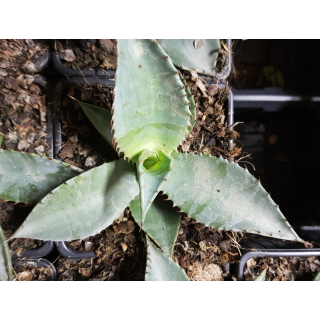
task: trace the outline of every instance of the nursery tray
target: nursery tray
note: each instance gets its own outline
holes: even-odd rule
[[[59,56],[57,51],[53,51],[52,54],[52,62],[54,67],[57,72],[64,75],[68,77],[79,77],[100,78],[114,78],[115,74],[115,70],[110,69],[110,70],[105,71],[101,70],[95,70],[83,69],[75,70],[64,65]]]
[[[55,242],[57,248],[61,256],[62,256],[70,260],[88,259],[95,258],[96,256],[94,252],[77,252],[73,250],[70,249],[65,241],[60,241],[62,242]]]
[[[240,242],[241,248],[241,255],[240,262],[234,265],[233,264],[234,273],[238,281],[244,280],[244,270],[246,263],[250,258],[254,259],[264,257],[272,257],[276,258],[281,257],[301,257],[320,256],[320,245],[316,245],[316,248],[306,249],[302,243],[298,242],[289,241],[276,239],[267,237],[246,234]]]
[[[33,249],[28,250],[24,250],[19,253],[19,254],[15,252],[11,255],[12,259],[23,258],[39,258],[47,256],[53,249],[54,247],[54,242],[52,241],[46,241],[41,247]]]
[[[36,268],[50,268],[51,270],[51,275],[49,276],[47,281],[55,281],[56,279],[56,270],[53,264],[47,260],[45,259],[12,259],[12,262],[13,266],[22,266]]]

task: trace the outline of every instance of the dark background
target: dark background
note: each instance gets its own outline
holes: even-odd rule
[[[320,199],[320,179],[318,143],[320,124],[320,103],[308,101],[312,96],[320,97],[320,83],[319,79],[320,67],[320,40],[233,40],[233,68],[229,82],[235,95],[249,93],[254,95],[274,93],[278,95],[291,95],[303,97],[305,101],[297,102],[235,102],[235,122],[240,121],[245,123],[234,127],[240,134],[240,141],[244,146],[244,151],[252,154],[251,159],[242,159],[252,163],[256,170],[248,163],[244,163],[255,176],[260,178],[262,184],[268,192],[292,225],[320,225],[320,211],[318,203]]]

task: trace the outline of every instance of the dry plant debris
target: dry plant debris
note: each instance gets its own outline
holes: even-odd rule
[[[60,58],[63,62],[65,66],[77,70],[82,69],[97,70],[101,70],[116,69],[116,51],[115,40],[105,39],[83,39],[79,40],[53,40],[53,48],[57,51]]]
[[[46,130],[47,126],[46,119],[47,110],[46,101],[46,96],[42,88],[33,83],[35,76],[26,74],[25,65],[30,62],[39,57],[48,47],[41,43],[37,44],[31,40],[0,40],[0,135],[3,139],[2,144],[6,149],[10,149],[30,152],[42,155],[46,155],[48,148],[46,141]]]
[[[189,87],[194,97],[196,108],[196,123],[186,139],[178,149],[181,152],[202,153],[206,155],[210,154],[214,156],[222,156],[230,160],[240,155],[241,153],[241,148],[237,147],[235,143],[231,148],[228,140],[233,140],[238,138],[240,134],[227,126],[224,107],[224,104],[230,92],[230,87],[226,86],[221,90],[216,84],[206,85],[204,81],[200,78],[193,69],[191,72],[185,71],[184,76]]]
[[[48,51],[49,45],[48,40],[17,39],[8,39],[10,40],[0,39],[0,76],[10,77],[22,75],[27,73],[32,74],[38,71],[35,63],[40,56],[44,54],[47,49]]]
[[[320,261],[319,257],[312,256],[307,258],[301,257],[289,257],[271,258],[273,257],[254,259],[252,258],[247,261],[246,267],[244,272],[245,280],[250,281],[254,280],[259,273],[266,267],[268,267],[266,277],[266,281],[305,281],[312,280],[316,272],[320,271]]]
[[[13,267],[14,271],[13,281],[47,281],[50,276],[52,271],[51,268],[35,268],[27,266],[15,266]]]

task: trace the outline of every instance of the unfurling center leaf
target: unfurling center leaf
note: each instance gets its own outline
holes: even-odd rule
[[[169,174],[172,169],[172,157],[168,157],[166,154],[161,151],[145,150],[139,155],[137,165],[137,173],[140,190],[141,210],[141,226],[145,218],[147,212],[154,199],[158,193],[161,187],[168,177]]]

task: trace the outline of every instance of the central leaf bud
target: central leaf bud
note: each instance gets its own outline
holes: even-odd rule
[[[170,172],[172,168],[172,157],[167,156],[164,152],[160,151],[161,150],[156,151],[148,149],[141,152],[138,158],[137,165],[137,172],[140,189],[141,207],[141,223],[143,223],[147,212],[154,199],[158,193],[161,189],[162,184],[166,181]]]
[[[156,165],[159,159],[159,158],[158,154],[150,156],[145,160],[144,160],[143,164],[144,168],[148,170],[152,168],[155,164]]]

